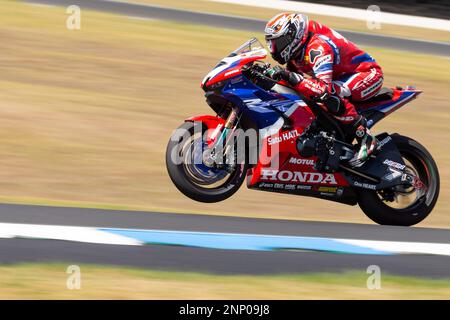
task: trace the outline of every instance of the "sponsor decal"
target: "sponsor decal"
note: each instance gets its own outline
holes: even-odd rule
[[[320,50],[311,49],[309,52],[309,59],[310,63],[314,64],[316,59],[317,58],[321,56],[323,52],[323,51],[319,49]],[[329,54],[328,56],[330,56]]]
[[[402,171],[399,171],[393,168],[389,167],[388,170],[389,168],[390,173],[384,176],[383,179],[389,181],[391,181],[403,175]]]
[[[325,64],[328,64],[324,70],[328,70],[331,69],[332,65],[331,66],[332,60],[332,56],[330,55],[326,55],[318,58],[317,59],[316,63],[314,64],[313,69],[315,71],[319,71],[321,67]]]
[[[376,185],[366,183],[362,183],[357,181],[354,181],[354,186],[363,188],[372,190],[376,190]]]
[[[258,187],[261,188],[277,189],[292,190],[311,190],[312,188],[312,186],[307,185],[287,184],[275,183],[277,184],[272,183],[268,183],[262,182],[263,183],[259,183]]]
[[[261,180],[274,181],[298,182],[305,183],[319,184],[323,184],[338,185],[334,174],[329,173],[307,172],[303,172],[284,170],[281,171],[272,169],[261,169]]]
[[[392,167],[400,170],[404,170],[406,167],[406,166],[401,164],[397,162],[392,161],[392,160],[387,159],[382,163],[389,166],[390,167]]]
[[[263,101],[260,99],[248,99],[243,102],[250,108],[264,108],[269,106],[273,106],[277,107],[286,108],[295,104],[296,103],[290,100],[285,100],[275,99],[267,101]]]
[[[319,186],[321,187],[316,187],[316,191],[320,192],[320,195],[325,196],[332,196],[339,197],[343,195],[344,189],[340,187],[335,187],[323,186]]]
[[[237,77],[231,78],[231,84],[235,84],[241,81],[242,81],[242,76]]]
[[[368,95],[373,93],[374,91],[380,87],[383,81],[383,78],[381,78],[371,86],[368,88],[362,91],[361,96],[362,97],[366,97]]]
[[[268,138],[268,143],[269,145],[273,145],[287,140],[293,139],[299,136],[300,135],[298,131],[297,130],[293,130],[288,132],[283,133],[279,136],[271,137]]]
[[[273,183],[263,183],[265,182],[259,184],[260,189],[261,188],[273,188],[274,184],[273,186]]]
[[[311,159],[293,158],[292,157],[289,161],[290,164],[305,165],[309,165],[313,166],[315,163],[315,161]]]
[[[336,187],[329,187],[325,186],[321,186],[317,188],[317,191],[321,192],[330,193],[336,193],[338,188]]]
[[[303,82],[305,88],[310,90],[314,93],[319,94],[323,94],[325,90],[324,86],[320,83],[316,83],[308,79],[305,79]]]
[[[345,117],[333,116],[337,119],[343,122],[350,122],[355,120],[356,119],[352,116],[343,116]]]
[[[286,184],[285,186],[285,190],[294,190],[296,189],[296,185],[294,184]]]
[[[229,75],[241,72],[241,71],[240,69],[236,69],[225,73],[224,76],[229,76]]]
[[[382,147],[389,142],[392,141],[392,137],[391,136],[387,136],[387,137],[380,141],[378,145],[380,149]]]

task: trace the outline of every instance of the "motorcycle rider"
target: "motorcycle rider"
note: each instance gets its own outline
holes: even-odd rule
[[[383,82],[383,74],[381,68],[371,56],[346,39],[336,31],[315,21],[309,20],[307,16],[296,13],[281,13],[272,18],[267,24],[265,30],[265,37],[267,45],[273,59],[282,65],[287,64],[286,69],[279,66],[268,69],[265,73],[274,79],[285,81],[295,90],[301,93],[306,97],[317,102],[338,120],[349,133],[355,137],[359,145],[359,150],[349,162],[353,167],[361,166],[377,148],[377,139],[369,132],[366,119],[358,114],[352,102],[363,101],[372,97],[381,89]],[[311,78],[306,78],[302,74],[308,74]]]

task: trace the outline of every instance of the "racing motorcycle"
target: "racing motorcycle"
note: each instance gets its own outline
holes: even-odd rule
[[[377,135],[379,146],[377,151],[360,167],[349,166],[348,162],[357,150],[352,137],[342,129],[341,125],[317,103],[306,98],[290,88],[266,76],[265,71],[271,66],[263,61],[268,53],[256,38],[252,38],[219,62],[201,83],[208,104],[216,114],[195,116],[187,119],[171,136],[166,151],[166,164],[169,175],[178,190],[191,199],[205,203],[219,202],[232,196],[240,187],[246,178],[247,187],[252,189],[314,197],[351,205],[358,205],[367,216],[378,224],[408,226],[416,224],[426,218],[437,202],[440,186],[438,169],[430,153],[417,141],[397,133],[381,133]],[[382,88],[376,96],[356,105],[358,112],[366,117],[371,128],[386,116],[416,98],[422,92],[409,86],[405,88]]]

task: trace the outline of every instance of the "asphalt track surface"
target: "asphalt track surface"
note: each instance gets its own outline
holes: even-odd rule
[[[197,12],[163,7],[111,1],[97,0],[78,0],[74,2],[73,0],[25,0],[28,2],[51,5],[66,6],[76,4],[83,8],[123,15],[144,18],[166,20],[170,20],[185,23],[196,24],[200,24],[222,28],[253,31],[256,37],[261,37],[263,32],[266,21],[264,20]],[[419,53],[438,55],[450,57],[450,43],[436,42],[406,39],[395,37],[364,33],[342,30],[338,30],[344,36],[351,41],[363,46],[381,47]]]
[[[366,272],[368,265],[378,265],[382,271],[391,274],[440,278],[450,278],[450,257],[429,255],[395,255],[389,256],[338,254],[321,252],[279,251],[258,251],[224,250],[162,245],[130,246],[93,244],[63,241],[27,239],[0,239],[0,263],[5,264],[27,262],[48,262],[89,263],[136,267],[163,270],[205,272],[219,274],[272,274],[318,272],[339,272],[347,270],[355,270]],[[450,230],[421,228],[392,227],[358,224],[260,219],[198,215],[88,209],[18,205],[0,205],[0,222],[11,223],[131,228],[163,230],[219,232],[329,237],[380,240],[450,243]]]

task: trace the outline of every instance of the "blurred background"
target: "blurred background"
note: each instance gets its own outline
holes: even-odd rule
[[[204,25],[175,19],[144,18],[133,13],[121,14],[81,6],[81,28],[72,30],[66,26],[71,13],[67,11],[67,3],[52,5],[46,2],[0,0],[0,202],[6,203],[34,204],[218,215],[265,218],[371,223],[358,208],[328,202],[316,199],[250,191],[244,187],[231,199],[215,204],[195,203],[178,192],[167,176],[164,160],[165,148],[172,131],[188,116],[213,113],[204,101],[200,81],[220,59],[253,35],[263,42],[263,30],[255,31]],[[383,66],[386,86],[413,85],[424,92],[417,100],[391,115],[375,128],[375,132],[397,132],[414,138],[427,147],[437,162],[441,176],[441,195],[434,212],[419,226],[450,228],[450,57],[420,51],[361,45]],[[335,29],[375,35],[449,43],[450,31],[381,23],[380,28],[369,29],[366,21],[333,16],[329,13],[307,15]],[[282,10],[276,8],[202,0],[133,0],[133,3],[266,20]],[[382,11],[445,19],[448,28],[449,6],[448,1],[414,1],[405,6],[392,1],[375,1]],[[33,268],[19,271],[0,267],[0,282],[11,278],[11,288]],[[345,7],[366,8],[372,1],[310,1]],[[199,297],[237,297],[217,293],[213,284],[211,293]],[[162,297],[177,297],[168,288]],[[241,288],[242,297],[255,288]],[[51,275],[54,266],[41,267]],[[283,282],[273,282],[274,288],[283,288]],[[46,290],[38,283],[32,292]],[[217,290],[223,293],[223,286],[217,285]],[[185,291],[196,296],[192,288]],[[327,295],[325,289],[316,295]]]

